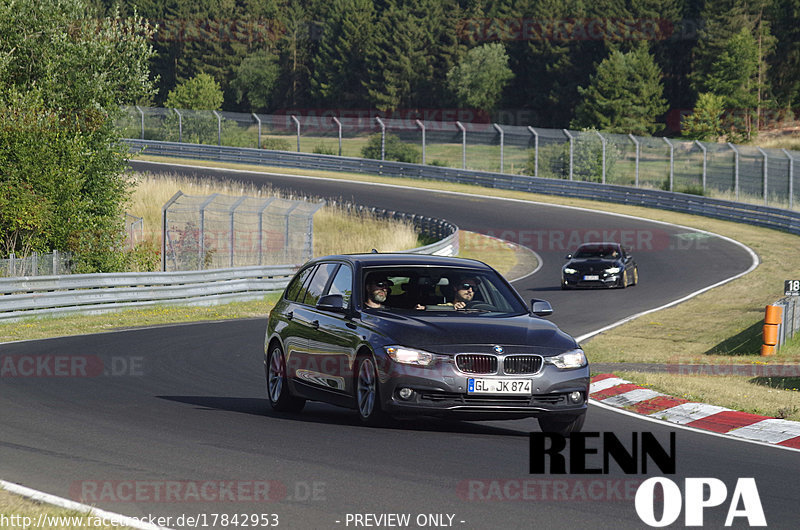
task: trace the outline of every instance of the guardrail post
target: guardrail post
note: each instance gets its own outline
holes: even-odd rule
[[[789,152],[784,148],[782,150],[789,160],[788,178],[789,182],[789,209],[793,209],[793,190],[794,186],[793,177],[793,169],[794,159]]]
[[[421,129],[421,133],[422,155],[422,164],[425,165],[426,163],[426,128],[421,120],[417,119],[415,122],[417,126]]]
[[[254,113],[252,113],[252,115],[256,121],[257,123],[257,135],[258,133],[257,142],[257,149],[261,149],[262,124],[261,119]]]
[[[342,125],[340,121],[335,115],[332,119],[337,126],[338,130],[338,156],[342,156]]]
[[[739,152],[735,145],[728,141],[727,146],[734,151],[734,183],[735,197],[737,201],[739,198]]]
[[[635,187],[639,188],[639,179],[640,171],[639,173],[640,153],[640,143],[630,132],[628,135],[633,142],[635,146]]]
[[[766,152],[761,148],[757,146],[757,150],[762,154],[763,160],[763,166],[762,170],[763,174],[763,191],[764,201],[765,207],[768,203],[768,156]]]
[[[497,124],[493,124],[493,126],[500,134],[500,173],[504,173],[504,132],[501,127]]]
[[[669,184],[669,190],[670,192],[674,191],[674,145],[665,137],[661,138],[666,142],[670,149],[670,163]]]
[[[145,134],[145,120],[144,113],[140,106],[136,105],[135,108],[139,111],[141,119],[141,134],[140,139],[144,140]]]
[[[538,177],[538,168],[539,146],[539,135],[532,126],[527,126],[528,129],[534,137],[534,177]]]
[[[703,193],[706,194],[707,182],[707,148],[700,143],[698,139],[693,142],[702,150],[703,154],[702,177],[702,185]]]
[[[562,132],[565,134],[569,141],[569,180],[572,181],[573,179],[573,173],[574,151],[574,138],[567,129],[562,129]]]
[[[599,131],[594,131],[601,140],[602,144],[602,181],[601,179],[602,184],[606,184],[606,152],[607,142],[606,140]]]
[[[386,128],[384,123],[379,116],[376,116],[375,119],[379,125],[381,129],[381,156],[380,160],[383,161],[385,160],[385,134]]]
[[[182,116],[180,112],[176,109],[171,109],[176,113],[179,119],[178,126],[179,124],[179,143],[182,143]]]
[[[466,129],[460,121],[456,121],[456,124],[462,133],[462,169],[466,169]]]

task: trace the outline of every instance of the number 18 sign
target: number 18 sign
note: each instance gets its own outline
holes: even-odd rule
[[[789,296],[792,295],[796,296],[800,295],[800,280],[785,280],[784,293],[785,296]]]

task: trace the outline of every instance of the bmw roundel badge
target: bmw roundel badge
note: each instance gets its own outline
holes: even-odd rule
[[[504,351],[503,347],[499,345],[495,345],[494,348],[494,352],[498,354],[502,354]]]

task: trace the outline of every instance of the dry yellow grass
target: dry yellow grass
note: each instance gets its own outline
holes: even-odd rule
[[[338,206],[324,206],[314,217],[314,256],[330,254],[368,252],[375,248],[382,252],[404,250],[420,246],[416,232],[412,224],[407,222],[383,220],[367,213],[350,213]],[[279,196],[269,185],[259,186],[229,181],[220,181],[208,179],[195,179],[171,175],[156,175],[138,172],[134,176],[135,188],[128,205],[128,212],[144,219],[145,240],[160,241],[161,233],[161,207],[180,190],[186,195],[204,196],[216,193],[233,196],[268,197]]]

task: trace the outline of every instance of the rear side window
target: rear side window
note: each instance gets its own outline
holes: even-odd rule
[[[305,269],[295,276],[289,285],[286,291],[285,298],[291,301],[302,301],[302,300],[306,291],[301,288],[309,277],[314,268],[313,266]]]
[[[330,278],[338,264],[334,263],[324,263],[318,266],[306,290],[305,296],[302,301],[303,304],[311,305],[315,305],[321,296],[322,296]]]
[[[353,276],[352,271],[348,265],[342,265],[337,272],[329,289],[328,294],[342,294],[344,302],[344,307],[347,308],[350,306],[350,301],[352,294],[352,282]]]

